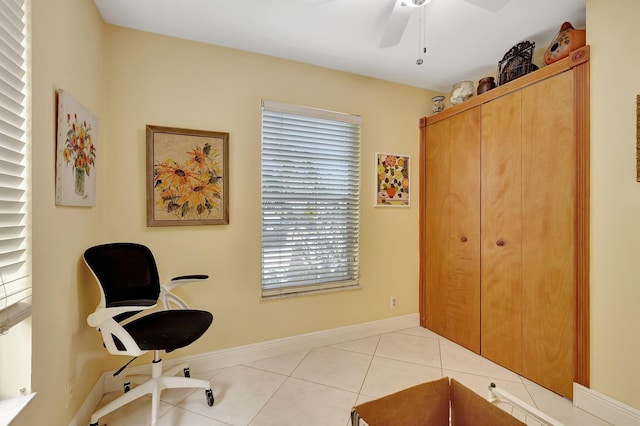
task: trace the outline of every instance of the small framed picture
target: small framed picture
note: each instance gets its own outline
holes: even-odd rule
[[[98,122],[96,117],[65,90],[59,89],[57,93],[57,117],[56,190],[55,205],[68,206],[81,206],[90,207],[96,205],[96,169]]]
[[[410,207],[410,157],[406,155],[383,153],[376,152],[376,199],[375,206],[406,207]]]
[[[212,225],[229,224],[228,142],[230,134],[221,132],[185,129],[146,125],[147,149],[147,226]]]

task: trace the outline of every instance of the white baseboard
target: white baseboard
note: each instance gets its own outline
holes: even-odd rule
[[[342,327],[283,338],[189,356],[164,361],[164,369],[183,363],[189,363],[190,369],[194,372],[228,367],[286,354],[307,350],[314,348],[401,330],[419,326],[419,313]],[[113,377],[113,372],[105,372],[99,379],[70,425],[75,426],[83,423],[76,420],[88,419],[104,394],[122,389],[122,377]],[[127,367],[126,375],[143,374],[148,373],[149,366]]]
[[[583,410],[616,426],[636,426],[640,425],[640,410],[633,408],[605,395],[576,383],[574,383],[574,405]]]
[[[104,379],[106,373],[103,373],[98,379],[96,383],[87,396],[79,410],[69,424],[69,426],[86,426],[89,422],[91,416],[105,393]]]

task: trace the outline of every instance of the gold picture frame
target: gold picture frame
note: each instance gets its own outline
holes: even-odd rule
[[[228,148],[229,134],[222,132],[184,129],[151,125],[146,125],[147,155],[147,227],[195,225],[224,225],[229,223],[229,215]]]

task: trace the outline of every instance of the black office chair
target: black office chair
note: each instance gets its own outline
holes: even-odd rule
[[[150,250],[143,245],[131,243],[111,243],[90,248],[85,251],[83,258],[100,285],[101,299],[96,309],[87,319],[88,324],[102,333],[105,348],[112,354],[134,356],[129,362],[113,375],[118,375],[137,357],[149,351],[154,351],[151,378],[132,389],[129,381],[124,383],[124,394],[93,413],[91,417],[91,426],[97,426],[99,418],[146,394],[152,394],[151,424],[156,425],[161,391],[166,388],[204,388],[208,406],[215,402],[209,381],[191,378],[188,366],[184,364],[174,367],[163,373],[160,351],[168,352],[187,346],[202,336],[212,323],[213,315],[209,312],[189,309],[186,303],[169,290],[182,284],[207,279],[207,275],[193,275],[177,277],[161,287],[155,261]],[[156,307],[159,299],[162,303],[164,310],[136,316],[140,312]],[[180,371],[186,377],[176,376]]]

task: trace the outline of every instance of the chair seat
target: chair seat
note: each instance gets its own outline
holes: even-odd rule
[[[142,350],[164,350],[168,352],[189,345],[200,337],[209,327],[213,320],[213,316],[210,312],[197,310],[168,310],[149,314],[122,326],[133,338]]]

